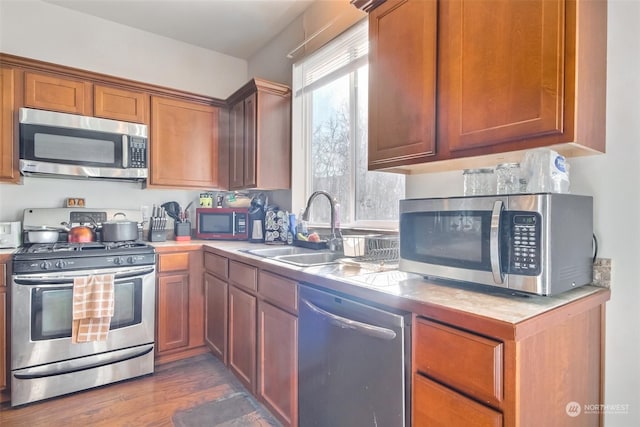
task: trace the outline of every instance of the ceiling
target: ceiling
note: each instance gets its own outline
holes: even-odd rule
[[[243,59],[248,59],[302,13],[315,0],[43,0],[50,3],[159,35]]]

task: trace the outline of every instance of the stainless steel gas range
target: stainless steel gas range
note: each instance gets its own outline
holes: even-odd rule
[[[155,291],[155,249],[143,241],[72,243],[60,241],[53,243],[27,244],[13,255],[11,293],[11,405],[16,406],[152,373],[154,369]],[[113,314],[106,340],[77,343],[71,341],[74,281],[76,277],[113,274]],[[69,221],[76,209],[30,209],[25,211],[24,226],[49,226]],[[108,209],[94,210],[84,208],[83,215],[111,218],[116,211]],[[137,221],[137,211],[124,211],[127,217]]]

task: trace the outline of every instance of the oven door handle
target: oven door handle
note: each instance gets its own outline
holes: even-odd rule
[[[17,379],[26,380],[42,378],[82,371],[118,363],[143,356],[154,350],[154,346],[152,344],[142,349],[129,349],[114,357],[101,358],[101,360],[71,367],[69,362],[60,362],[53,365],[55,366],[43,366],[28,368],[21,372],[12,374]]]
[[[89,276],[89,274],[81,274],[76,276],[60,277],[60,276],[48,278],[42,276],[29,278],[29,277],[14,276],[13,282],[20,285],[56,285],[73,283],[73,277],[82,277]],[[146,275],[154,272],[155,269],[153,267],[142,270],[128,271],[114,275],[114,280],[119,280],[134,277]]]

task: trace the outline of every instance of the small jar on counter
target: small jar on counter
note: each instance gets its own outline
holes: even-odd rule
[[[479,169],[466,169],[463,171],[464,189],[464,196],[470,196],[485,195],[494,194],[495,185],[493,168],[481,168]]]
[[[521,186],[521,178],[520,163],[502,163],[497,165],[495,170],[497,187],[497,194],[511,194],[523,192]]]

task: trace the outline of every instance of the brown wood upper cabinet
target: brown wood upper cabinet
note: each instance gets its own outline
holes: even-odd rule
[[[392,165],[426,161],[436,153],[436,75],[437,2],[433,1],[408,1],[388,1],[373,11],[369,17],[370,48],[369,59],[369,140],[368,153],[369,169],[378,169]]]
[[[93,115],[92,88],[92,84],[85,80],[31,72],[24,72],[24,105],[27,107],[62,112],[81,115]]]
[[[516,0],[388,0],[370,11],[369,150],[369,169],[430,170],[459,169],[462,164],[491,164],[484,155],[493,155],[493,161],[519,158],[524,150],[547,145],[567,156],[605,152],[606,38],[607,0],[534,0],[525,2]],[[437,162],[461,158],[458,162]]]
[[[271,189],[290,189],[291,153],[291,90],[286,86],[260,79],[253,79],[229,97],[228,102],[230,106],[229,141],[229,190],[250,188]]]
[[[159,96],[151,96],[150,171],[149,186],[210,189],[218,186],[218,108],[210,105]]]
[[[149,95],[145,93],[121,89],[109,86],[99,85],[94,85],[94,116],[99,117],[116,120],[139,123],[149,123]]]
[[[18,169],[18,153],[17,138],[14,137],[17,131],[17,126],[14,120],[15,102],[16,70],[6,67],[0,67],[0,100],[1,104],[0,117],[0,181],[13,182],[17,182],[20,177]]]

